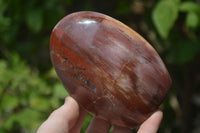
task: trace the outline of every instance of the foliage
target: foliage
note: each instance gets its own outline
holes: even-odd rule
[[[96,0],[33,0],[29,1],[21,0],[0,0],[0,92],[0,133],[23,132],[21,133],[34,132],[41,123],[47,118],[49,114],[63,103],[64,98],[68,95],[58,79],[50,61],[49,52],[49,39],[51,31],[57,22],[63,17],[71,12],[83,10],[92,10],[107,14],[125,23],[142,35],[149,41],[158,52],[168,68],[172,78],[173,85],[169,95],[161,107],[164,112],[164,119],[160,129],[161,133],[170,132],[181,132],[182,129],[186,132],[198,131],[198,123],[200,116],[197,114],[200,109],[198,99],[200,92],[200,63],[199,59],[200,55],[200,8],[198,1],[190,0],[161,0],[157,1],[153,0],[109,0],[111,1],[103,0],[100,1]],[[89,114],[86,118],[81,132],[85,131],[91,118]]]
[[[177,0],[163,0],[159,2],[155,8],[153,12],[153,19],[156,27],[160,35],[164,38],[166,38],[168,35],[170,30],[173,26],[175,21],[178,17],[178,5],[179,1]]]
[[[1,90],[0,95],[0,111],[2,116],[0,120],[1,122],[1,132],[12,132],[16,131],[20,132],[25,131],[34,132],[41,123],[53,109],[58,107],[61,105],[61,101],[67,96],[67,93],[63,87],[59,82],[55,82],[57,79],[55,72],[53,71],[48,72],[46,76],[46,80],[55,80],[51,85],[46,82],[43,78],[39,77],[37,70],[32,70],[27,66],[25,62],[20,60],[19,56],[17,54],[13,54],[8,60],[0,60],[0,90]]]
[[[45,120],[54,109],[59,107],[63,103],[64,99],[68,94],[62,85],[58,80],[57,76],[53,68],[44,75],[46,76],[41,78],[37,70],[31,70],[24,61],[21,60],[17,54],[12,54],[8,60],[0,60],[0,76],[1,74],[0,81],[0,112],[3,117],[0,118],[0,133],[19,132],[35,132],[41,123]],[[85,131],[91,119],[90,114],[86,118],[82,131]]]
[[[178,18],[178,12],[184,12],[187,14],[185,20],[186,25],[190,28],[197,29],[200,25],[200,6],[198,5],[194,2],[190,1],[182,2],[179,0],[160,0],[157,4],[153,12],[153,20],[156,27],[159,33],[163,38],[167,38],[169,33],[175,22]]]

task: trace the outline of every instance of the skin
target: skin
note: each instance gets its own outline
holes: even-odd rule
[[[85,117],[87,113],[84,109],[79,106],[78,104],[72,97],[68,96],[65,100],[65,103],[61,107],[56,110],[52,112],[48,119],[40,126],[37,132],[38,133],[80,133],[81,128]],[[147,119],[140,127],[138,131],[138,133],[156,133],[158,129],[162,119],[163,115],[162,111],[158,110]],[[111,125],[107,122],[101,119],[94,117],[91,122],[86,132],[87,133],[104,133],[109,132]],[[114,133],[130,133],[133,132],[129,129],[115,126],[113,132]]]

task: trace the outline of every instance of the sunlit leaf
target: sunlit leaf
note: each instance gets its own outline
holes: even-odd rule
[[[200,13],[200,7],[197,3],[190,1],[185,1],[187,2],[182,2],[179,8],[180,11],[185,12],[195,12]]]
[[[53,78],[58,79],[58,77],[54,68],[53,67],[47,72],[46,77],[47,78]]]
[[[196,13],[192,12],[189,12],[186,17],[186,25],[191,28],[196,28],[198,26],[199,22],[199,17]]]
[[[160,37],[167,38],[169,33],[175,22],[178,16],[177,2],[170,0],[163,0],[158,3],[153,11],[152,18],[157,30],[158,30],[158,33],[162,36]]]
[[[61,83],[57,83],[56,85],[55,83],[53,95],[58,98],[64,98],[69,95],[62,84]]]

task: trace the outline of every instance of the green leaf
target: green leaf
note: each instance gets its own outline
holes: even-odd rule
[[[17,120],[17,115],[13,113],[14,114],[9,115],[5,120],[2,126],[2,128],[7,130],[12,129],[12,128],[14,125],[14,124]]]
[[[42,10],[38,9],[34,10],[27,11],[26,17],[26,21],[27,25],[31,31],[32,30],[33,32],[37,32],[41,30],[43,22],[43,14]]]
[[[197,14],[193,12],[189,12],[188,14],[187,12],[186,21],[186,25],[191,28],[196,28],[198,26],[199,22],[199,18]]]
[[[90,122],[92,118],[92,115],[88,114],[87,114],[84,120],[84,122],[81,129],[81,133],[85,133],[87,129],[87,127],[88,127]]]
[[[53,95],[58,98],[64,98],[69,95],[61,83],[57,83],[56,85],[55,83]]]
[[[179,8],[180,11],[185,12],[195,12],[200,13],[200,6],[198,5],[196,5],[198,4],[191,1],[187,1],[182,3],[181,4]]]
[[[8,79],[10,79],[10,73],[8,69],[7,68],[7,62],[3,60],[0,60],[0,76],[1,74],[0,79],[0,86],[1,84],[0,88],[2,91],[6,84],[7,85],[9,81]]]
[[[7,131],[11,131],[17,127],[15,126],[19,126],[20,128],[20,130],[27,130],[29,132],[36,132],[37,129],[41,124],[43,120],[41,119],[43,118],[42,113],[39,112],[32,109],[28,109],[29,108],[25,109],[21,109],[20,112],[11,114],[6,118],[1,127],[3,128],[1,129],[6,129]]]
[[[58,77],[54,68],[53,67],[46,73],[45,77],[46,75],[46,78],[51,78],[58,79]]]
[[[114,125],[113,127],[112,125],[109,131],[109,133],[112,133],[114,129]]]
[[[17,122],[19,122],[21,126],[22,127],[27,128],[32,131],[36,131],[39,125],[40,124],[41,124],[42,113],[41,113],[38,111],[36,111],[32,109],[26,109],[22,110],[19,114],[15,114],[17,115]]]
[[[53,97],[51,97],[50,102],[51,102],[51,106],[54,108],[58,108],[61,104],[63,104],[65,97],[69,95],[67,91],[65,89],[61,83],[62,82],[57,82],[57,84],[56,82],[54,86],[53,89],[54,87],[53,92]]]
[[[167,0],[163,0],[158,3],[153,11],[152,18],[157,30],[158,30],[158,33],[162,36],[160,37],[167,38],[169,33],[175,22],[178,16],[177,1]]]
[[[55,97],[51,97],[50,102],[52,107],[55,108],[59,108],[57,107],[61,106],[62,103],[63,105],[64,101],[65,100],[61,101],[63,102],[61,103],[59,99]]]
[[[10,111],[17,107],[19,103],[19,99],[18,99],[17,95],[14,95],[4,94],[2,102],[2,104],[1,104],[3,109],[6,111]]]
[[[43,98],[38,96],[36,97],[32,97],[30,101],[30,104],[31,108],[36,109],[41,111],[45,111],[51,108],[50,107],[51,105],[49,104],[51,104],[48,99],[49,98]]]

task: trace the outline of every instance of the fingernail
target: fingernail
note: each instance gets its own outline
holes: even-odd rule
[[[69,97],[68,95],[65,99],[65,100],[64,104],[68,102],[66,101],[69,101]]]

